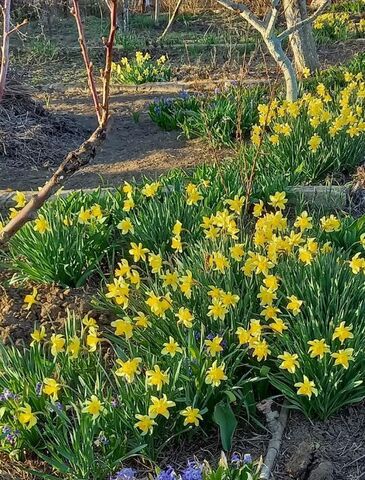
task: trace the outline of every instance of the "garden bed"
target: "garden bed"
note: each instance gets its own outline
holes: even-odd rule
[[[297,101],[285,101],[276,66],[253,50],[257,38],[229,16],[222,22],[235,30],[226,38],[213,14],[200,19],[186,17],[160,47],[154,40],[159,31],[146,16],[134,17],[132,30],[119,36],[112,69],[114,122],[94,162],[79,172],[8,241],[0,256],[0,477],[13,480],[185,480],[268,480],[272,472],[277,480],[361,480],[365,475],[365,172],[365,105],[364,54],[357,55],[346,65],[313,74],[304,68]],[[32,75],[40,71],[58,82],[42,93],[51,114],[28,97],[10,91],[0,113],[7,135],[3,142],[4,155],[17,161],[4,163],[0,187],[0,231],[27,203],[30,190],[36,190],[59,160],[96,126],[91,103],[77,88],[81,62],[69,63],[78,49],[68,20],[57,20],[61,34],[49,31],[49,39],[42,33],[15,53]],[[321,48],[323,65],[359,47],[364,23],[357,0],[348,9],[359,8],[358,14],[319,16],[314,33],[321,44],[350,37],[352,41]],[[199,80],[186,92],[170,79],[195,77]],[[224,72],[248,81],[214,83]],[[64,73],[71,73],[74,90],[67,93],[62,84]],[[88,34],[106,30],[103,20],[90,23]],[[92,42],[92,54],[98,69],[101,50]],[[53,142],[50,156],[43,155],[44,142]],[[35,173],[28,179],[18,174],[31,166]],[[40,86],[43,77],[34,77],[31,82]],[[62,58],[66,67],[52,68]],[[47,68],[37,62],[48,57]],[[268,81],[261,84],[263,70]],[[16,137],[8,135],[15,126]]]

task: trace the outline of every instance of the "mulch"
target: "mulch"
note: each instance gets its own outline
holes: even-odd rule
[[[47,111],[41,104],[33,99],[27,87],[14,80],[9,80],[4,98],[0,105],[0,163],[21,169],[35,169],[39,167],[49,168],[59,164],[66,153],[70,150],[77,147],[86,138],[86,131],[69,115]]]

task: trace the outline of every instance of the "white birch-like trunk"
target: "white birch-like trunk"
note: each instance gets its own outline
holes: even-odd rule
[[[154,12],[153,16],[155,25],[157,25],[159,24],[160,6],[160,0],[155,0],[154,5]]]
[[[10,34],[9,36],[10,28],[10,20],[11,4],[11,0],[5,0],[2,8],[3,18],[3,34],[1,52],[0,80],[0,103],[2,100],[4,95],[6,84],[7,77],[9,66],[9,46]]]
[[[317,53],[315,40],[311,23],[307,23],[290,35],[289,40],[291,49],[293,53],[295,66],[298,73],[301,73],[305,67],[309,68],[311,71],[315,71],[319,69],[319,62]],[[287,27],[290,28],[296,25],[307,18],[308,16],[306,0],[283,0],[283,4]]]
[[[283,74],[285,82],[286,88],[286,99],[291,102],[297,100],[298,96],[298,84],[295,70],[290,60],[284,51],[282,47],[281,41],[276,38],[278,37],[271,37],[267,38],[263,37],[265,43],[270,53],[279,67]]]

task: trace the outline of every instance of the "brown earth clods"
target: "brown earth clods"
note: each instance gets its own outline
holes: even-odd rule
[[[63,289],[56,285],[49,285],[45,284],[37,286],[38,294],[36,303],[31,310],[27,310],[24,301],[25,295],[32,293],[32,286],[13,286],[9,284],[10,276],[0,271],[0,339],[5,343],[10,340],[16,344],[24,343],[29,344],[30,336],[35,326],[43,325],[48,332],[58,332],[62,331],[69,312],[73,312],[77,318],[82,318],[87,315],[91,316],[97,320],[100,325],[110,325],[110,320],[107,314],[102,314],[94,309],[91,302],[96,290],[90,287]]]
[[[300,413],[294,412],[290,415],[281,446],[280,456],[274,472],[275,480],[360,480],[365,478],[365,403],[356,406],[345,408],[326,421],[310,421],[304,418]]]

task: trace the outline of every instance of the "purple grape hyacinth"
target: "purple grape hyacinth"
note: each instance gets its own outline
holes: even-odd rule
[[[189,462],[187,468],[183,471],[181,476],[182,480],[202,480],[202,470],[199,464]]]
[[[170,466],[165,470],[160,472],[159,474],[156,478],[156,480],[174,480],[176,479],[176,475],[174,469]]]
[[[135,480],[136,478],[135,476],[137,471],[132,468],[124,468],[117,472],[116,472],[115,476],[111,477],[110,480]]]

